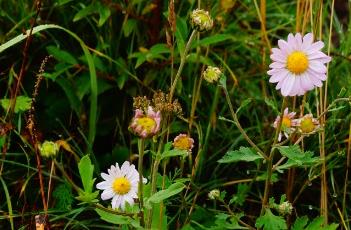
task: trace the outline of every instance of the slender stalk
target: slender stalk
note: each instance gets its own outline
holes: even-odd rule
[[[138,163],[139,181],[139,187],[138,191],[139,203],[140,213],[139,211],[140,219],[140,224],[143,228],[145,225],[144,218],[144,214],[143,195],[143,159],[145,144],[145,140],[141,138],[139,138],[138,140],[138,144],[139,156]]]
[[[234,112],[232,104],[227,90],[226,87],[223,87],[225,94],[226,99],[233,119],[235,124],[239,130],[240,132],[246,140],[257,152],[260,156],[267,160],[268,160],[268,158],[264,152],[252,141],[240,124],[240,123],[235,112]]]
[[[267,169],[265,185],[264,195],[262,203],[261,213],[262,215],[268,202],[268,199],[270,191],[271,180],[273,169],[273,161],[274,155],[276,148],[272,147],[276,145],[278,141],[278,137],[281,130],[281,128],[282,122],[279,122],[278,126],[275,132],[273,143],[268,159],[266,159],[267,163]],[[284,120],[283,119],[283,115],[286,104],[286,97],[283,98],[283,99],[281,111],[281,116],[280,121]]]
[[[177,82],[179,79],[185,63],[187,54],[190,49],[191,44],[193,40],[194,39],[197,32],[196,30],[193,30],[191,34],[184,50],[184,52],[181,56],[180,65],[178,69],[177,73],[173,82],[171,86],[169,97],[169,101],[173,101],[172,100],[174,93]]]

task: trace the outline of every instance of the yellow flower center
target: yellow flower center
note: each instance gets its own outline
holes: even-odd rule
[[[290,128],[291,126],[291,119],[289,117],[285,116],[284,116],[282,120],[282,128]]]
[[[305,72],[308,67],[308,59],[305,53],[298,51],[293,51],[287,58],[287,69],[291,72],[295,74],[300,74],[304,72]]]
[[[120,195],[123,195],[129,192],[131,188],[131,184],[130,184],[129,180],[124,177],[120,177],[120,178],[115,179],[112,186],[114,192]]]
[[[190,139],[188,139],[190,138],[186,136],[183,136],[179,137],[175,142],[174,140],[173,146],[174,144],[174,148],[182,150],[190,150],[192,146],[192,143]]]
[[[138,118],[136,122],[137,122],[137,124],[141,126],[144,129],[142,130],[146,130],[148,134],[151,133],[152,129],[156,126],[156,123],[154,119],[147,117],[141,117],[143,118]]]
[[[300,128],[303,133],[309,133],[313,131],[314,131],[315,127],[315,124],[313,122],[311,117],[307,117],[302,119],[300,124]]]

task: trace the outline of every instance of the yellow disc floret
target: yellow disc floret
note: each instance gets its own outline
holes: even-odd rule
[[[284,116],[282,120],[282,127],[285,128],[290,128],[291,126],[291,119],[289,117],[285,116]]]
[[[310,133],[315,130],[315,125],[311,117],[306,117],[302,119],[300,124],[300,128],[303,133]]]
[[[124,177],[120,177],[120,178],[115,179],[112,186],[114,192],[120,195],[123,195],[129,192],[131,188],[131,184],[129,180],[128,179]]]
[[[141,117],[143,118],[139,118],[136,120],[137,124],[143,128],[143,130],[146,130],[148,134],[152,132],[152,130],[156,125],[156,121],[154,119],[147,117]]]
[[[183,136],[178,138],[177,137],[177,141],[176,139],[173,144],[176,149],[185,150],[190,150],[192,147],[192,143],[188,136]]]
[[[287,69],[291,72],[295,74],[300,74],[306,71],[308,67],[309,61],[308,63],[308,59],[305,53],[299,51],[295,51],[288,55],[287,60]]]

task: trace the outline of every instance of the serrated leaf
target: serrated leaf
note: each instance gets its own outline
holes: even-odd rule
[[[267,208],[265,209],[265,213],[264,215],[259,217],[256,221],[256,225],[255,226],[259,228],[263,228],[263,230],[283,230],[287,229],[286,221],[282,217],[278,216],[276,216],[271,212],[269,208]]]
[[[151,203],[159,203],[166,199],[179,193],[185,188],[185,185],[182,183],[176,182],[168,187],[167,189],[159,191],[154,194],[145,202],[149,204],[149,207]]]
[[[225,154],[222,158],[223,159],[218,160],[219,163],[230,163],[242,161],[251,162],[259,159],[263,159],[264,158],[256,153],[252,148],[244,147],[240,147],[240,149],[238,150],[230,151]]]
[[[284,156],[288,158],[288,160],[285,164],[280,166],[279,169],[284,169],[287,167],[285,166],[292,167],[296,167],[313,165],[319,162],[321,158],[317,157],[313,157],[313,152],[308,151],[304,152],[302,151],[298,145],[293,145],[291,146],[282,146],[278,147],[279,152]]]
[[[240,206],[244,204],[244,203],[246,199],[248,191],[249,193],[250,188],[251,187],[246,184],[239,184],[237,189],[237,193],[232,197],[229,203],[230,204],[234,203],[240,205]]]
[[[19,96],[16,98],[16,102],[14,110],[15,113],[24,112],[30,109],[31,105],[31,98],[24,96]],[[2,99],[1,98],[0,103],[4,110],[8,110],[11,104],[12,99]]]
[[[309,220],[307,216],[305,216],[297,218],[293,225],[291,230],[304,230],[304,228],[307,224]]]

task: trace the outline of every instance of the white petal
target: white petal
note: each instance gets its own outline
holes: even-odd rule
[[[308,70],[307,71],[307,72],[310,76],[311,81],[312,79],[313,78],[318,79],[322,81],[326,80],[327,77],[326,74],[317,73],[314,71],[310,69]]]
[[[284,56],[277,54],[271,54],[270,57],[273,61],[282,63],[286,63],[286,58]]]
[[[296,40],[293,34],[291,33],[289,33],[288,37],[287,42],[290,46],[292,49],[292,50],[296,50],[297,49],[297,45]]]
[[[278,68],[280,69],[271,69],[268,71],[267,72],[268,75],[273,75],[277,73],[281,73],[279,72],[286,70],[282,68]]]
[[[307,74],[302,74],[300,77],[301,87],[306,91],[308,91],[314,88],[314,84],[313,83],[310,79],[309,75]]]
[[[113,179],[111,176],[105,173],[101,173],[101,176],[104,180],[109,181]]]
[[[101,199],[103,200],[107,200],[112,198],[115,194],[112,189],[113,188],[109,188],[109,189],[104,190],[101,195]]]
[[[103,190],[110,188],[111,188],[111,182],[109,181],[104,181],[99,183],[96,185],[97,190],[98,189]]]
[[[127,161],[125,161],[121,167],[121,170],[124,175],[127,175],[125,174],[129,171],[130,165],[131,164]]]

